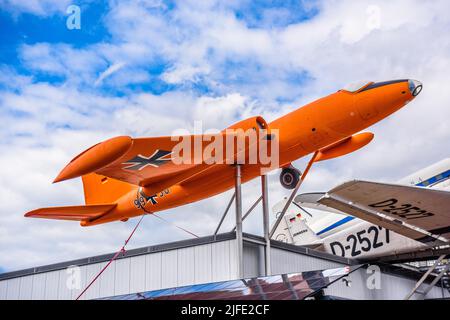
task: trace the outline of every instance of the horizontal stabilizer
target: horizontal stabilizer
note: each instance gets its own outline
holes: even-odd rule
[[[58,207],[42,208],[31,211],[25,214],[25,217],[52,219],[64,220],[81,221],[93,219],[102,216],[111,210],[116,207],[116,204],[107,204],[103,205],[92,205],[70,206]]]
[[[313,209],[332,213],[341,215],[346,213],[339,210],[334,209],[328,206],[319,203],[319,200],[327,194],[322,192],[318,192],[316,193],[306,193],[297,195],[294,199],[294,202],[300,206],[304,208]]]

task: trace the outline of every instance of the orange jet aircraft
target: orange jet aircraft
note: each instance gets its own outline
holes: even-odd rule
[[[204,159],[200,162],[188,163],[174,163],[174,151],[179,142],[171,137],[132,138],[125,136],[119,136],[95,145],[74,158],[61,172],[53,182],[57,182],[78,177],[82,177],[86,205],[43,208],[26,213],[25,217],[31,217],[80,221],[81,226],[89,226],[118,220],[125,221],[132,217],[160,211],[190,203],[216,195],[233,187],[235,178],[233,164],[229,161],[210,163]],[[292,162],[311,153],[316,153],[318,161],[334,158],[355,151],[369,143],[373,137],[372,133],[357,133],[385,118],[413,100],[422,91],[422,84],[414,80],[395,80],[376,83],[372,82],[348,87],[296,110],[268,124],[262,117],[253,117],[236,124],[227,129],[250,129],[259,133],[265,131],[263,139],[272,144],[276,142],[278,146],[278,159],[276,168],[283,168],[280,177],[281,184],[288,189],[293,189],[299,180],[300,172],[291,166]],[[260,162],[248,164],[244,161],[250,157],[246,155],[241,165],[241,175],[243,184],[261,175],[264,165]],[[250,143],[246,140],[247,144],[225,159],[236,161],[238,155],[246,152]],[[204,151],[208,146],[208,138],[202,141],[198,148]],[[224,130],[219,134],[225,137],[231,134]],[[197,136],[184,136],[193,141]],[[257,148],[261,149],[263,145],[258,142]]]

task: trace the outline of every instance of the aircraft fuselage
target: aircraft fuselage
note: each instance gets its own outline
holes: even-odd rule
[[[328,146],[354,134],[374,124],[390,115],[410,102],[414,97],[414,91],[419,83],[408,80],[401,80],[369,85],[355,92],[341,90],[297,109],[268,124],[269,128],[278,130],[279,152],[279,167],[283,167],[298,159],[324,147]],[[146,194],[136,186],[129,192],[119,199],[116,208],[103,217],[90,221],[83,221],[82,225],[92,225],[117,220],[122,220],[143,214],[165,210],[204,199],[221,193],[233,188],[235,176],[234,166],[223,164],[204,171],[185,182],[179,183],[153,194]],[[261,166],[257,164],[253,165],[242,165],[242,183],[247,182],[261,175]],[[140,197],[142,205],[140,209],[136,204]]]

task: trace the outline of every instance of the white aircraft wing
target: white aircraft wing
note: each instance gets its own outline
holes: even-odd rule
[[[349,214],[372,223],[389,229],[410,238],[433,246],[447,244],[450,240],[450,192],[440,190],[399,185],[354,180],[345,183],[334,188],[319,198],[315,199],[315,203],[329,207]],[[310,200],[314,200],[311,196]]]

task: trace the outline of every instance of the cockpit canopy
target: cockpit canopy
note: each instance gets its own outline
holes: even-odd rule
[[[351,93],[355,93],[359,91],[372,83],[374,83],[370,81],[362,81],[354,83],[353,83],[346,86],[341,90],[346,91]]]
[[[402,79],[398,80],[394,80],[379,82],[373,82],[363,81],[351,84],[344,87],[341,91],[345,91],[353,94],[358,93],[365,91],[390,85],[404,82],[408,83],[409,88],[412,95],[417,96],[423,88],[423,84],[415,80]]]

